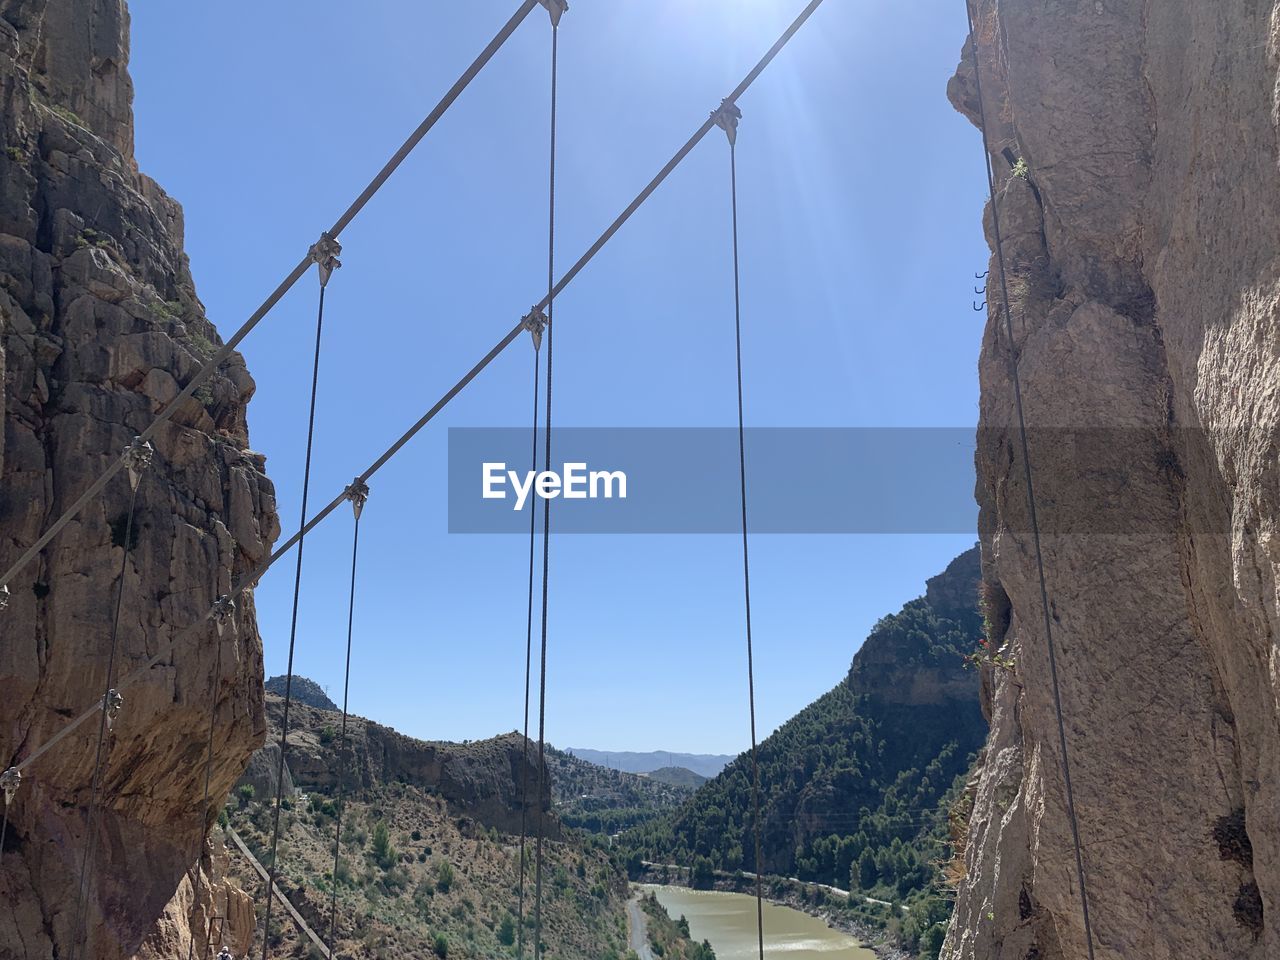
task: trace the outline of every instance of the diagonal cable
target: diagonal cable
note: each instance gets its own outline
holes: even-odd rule
[[[1001,290],[1000,310],[1007,339],[1009,374],[1013,387],[1020,448],[1034,548],[1038,583],[1048,655],[1067,811],[1072,838],[1088,959],[1094,960],[1095,952],[1079,826],[1076,810],[1057,665],[1056,649],[1037,512],[1018,363],[1018,353],[1011,320],[1007,279],[990,147],[980,81],[981,65],[971,9],[967,0],[965,4],[969,31],[969,41],[973,51],[975,84],[993,223],[993,232]]]
[[[708,118],[574,264],[535,307],[535,311],[545,308],[552,297],[558,296],[678,166],[714,125],[714,121]],[[414,423],[381,454],[357,479],[366,482],[401,450],[526,329],[523,319],[518,322]],[[312,529],[328,517],[345,499],[345,492],[336,496],[249,573],[238,579],[231,592],[221,599],[233,601],[253,585]],[[824,0],[811,0],[796,19],[726,99],[733,101],[747,89],[821,4]],[[199,620],[178,631],[156,654],[118,682],[117,687],[122,688],[143,678],[179,644],[195,636],[215,612],[212,608]],[[12,768],[22,773],[94,714],[96,704],[75,717]]]
[[[327,232],[334,240],[349,225],[497,52],[534,7],[539,0],[522,0],[521,5],[427,116]],[[157,416],[141,435],[143,441],[151,440],[158,430],[230,356],[233,351],[306,272],[311,262],[309,255],[298,263],[279,285],[232,336],[195,374],[183,389]],[[92,500],[102,491],[110,480],[125,464],[117,459],[80,496],[0,577],[0,587],[7,584]]]

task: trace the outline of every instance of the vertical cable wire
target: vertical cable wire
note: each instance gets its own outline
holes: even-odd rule
[[[528,800],[529,732],[535,569],[535,550],[537,510],[531,505],[529,533],[528,591],[527,612],[526,655],[524,682],[524,706],[522,748],[522,769],[520,794],[521,812],[521,828],[519,852],[519,871],[517,958],[524,959],[524,912],[526,873],[527,818]],[[537,473],[540,370],[540,342],[534,338],[534,372],[532,430],[532,473]]]
[[[280,753],[277,770],[277,786],[268,881],[266,890],[267,900],[264,919],[262,960],[266,960],[270,941],[270,924],[277,872],[277,855],[288,727],[303,559],[304,536],[298,539],[293,595],[285,696],[279,745]],[[309,485],[312,457],[325,296],[325,285],[321,283],[317,317],[306,448],[302,489],[300,529],[305,529],[307,522]]]
[[[548,635],[548,611],[550,500],[543,497],[543,541],[539,717],[538,770],[538,826],[535,857],[535,960],[542,956],[541,920],[544,828],[545,812],[541,804],[546,788],[545,743],[545,711]],[[546,340],[547,352],[544,467],[550,470],[552,438],[552,381],[554,281],[555,195],[557,83],[558,63],[558,24],[553,21],[551,47],[550,148],[549,175],[548,280]]]
[[[1001,308],[1007,340],[1009,375],[1013,385],[1016,415],[1036,564],[1058,734],[1066,804],[1072,838],[1088,958],[1094,960],[1095,953],[1079,827],[1076,811],[1057,666],[1056,650],[1037,512],[1018,364],[1018,355],[1011,319],[1006,271],[989,140],[980,80],[981,66],[970,1],[965,0],[969,36],[974,58],[975,91],[978,100],[984,159],[988,182],[995,244],[1001,289]]]
[[[203,800],[197,843],[194,860],[193,898],[188,928],[193,931],[192,919],[198,906],[204,846],[207,828],[206,819],[208,815],[210,787],[214,752],[214,739],[217,704],[217,691],[221,674],[222,652],[222,639],[219,635],[216,640],[216,665],[212,685],[204,777]],[[186,960],[193,959],[195,937],[192,931]],[[208,933],[211,929],[212,917],[206,929],[206,943],[204,953],[207,957],[209,950]]]
[[[734,293],[739,467],[746,644],[751,745],[753,820],[757,925],[759,958],[764,960],[762,874],[760,784],[755,703],[748,534],[742,359],[741,310],[736,173],[736,138],[730,137],[730,172]]]
[[[339,743],[339,763],[333,870],[331,877],[331,914],[329,934],[326,946],[332,956],[336,928],[337,873],[339,864],[341,830],[345,798],[345,786],[348,712],[349,706],[349,684],[352,648],[353,626],[360,519],[360,511],[356,510],[353,532],[348,620],[342,716]]]
[[[100,793],[103,755],[118,646],[119,624],[128,560],[133,533],[138,491],[144,474],[138,476],[138,482],[132,486],[122,549],[122,556],[112,618],[108,660],[91,785],[91,795],[86,820],[86,844],[82,858],[73,928],[71,955],[72,960],[80,954],[83,939],[87,936],[87,891],[93,872],[93,853],[96,840],[96,819]]]

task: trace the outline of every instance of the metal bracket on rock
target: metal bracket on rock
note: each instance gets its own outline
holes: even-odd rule
[[[110,731],[124,704],[124,697],[114,688],[109,690],[104,700],[104,704],[106,713],[106,727]]]
[[[0,584],[0,611],[8,607],[10,600],[10,592],[7,584]]]
[[[531,312],[523,317],[521,321],[525,329],[530,332],[535,351],[539,351],[541,346],[543,334],[548,322],[546,314],[540,308],[534,308]]]
[[[221,638],[228,623],[234,624],[235,603],[228,595],[222,595],[215,600],[210,615],[214,621],[218,636]]]
[[[341,243],[326,231],[322,233],[319,240],[309,248],[309,258],[318,265],[320,282],[322,287],[327,286],[333,271],[342,265],[338,257],[342,250]]]
[[[735,145],[738,124],[742,117],[742,112],[738,106],[726,98],[722,102],[719,108],[710,114],[715,124],[724,130],[731,145]]]
[[[136,491],[142,475],[151,464],[154,453],[154,449],[150,443],[144,440],[139,436],[135,436],[131,443],[125,449],[122,455],[127,471],[129,482],[132,490]]]
[[[567,0],[539,0],[539,3],[548,10],[553,27],[558,27],[562,14],[568,10]]]
[[[353,511],[356,519],[359,519],[369,496],[369,486],[357,477],[344,491],[344,497],[352,503]]]
[[[22,777],[21,772],[17,767],[10,767],[0,775],[0,790],[3,794],[6,807],[11,803],[21,784]]]

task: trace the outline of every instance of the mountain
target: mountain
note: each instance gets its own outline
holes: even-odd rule
[[[672,782],[649,775],[634,774],[601,766],[548,746],[546,757],[552,788],[552,800],[556,813],[567,826],[610,835],[652,820],[675,809],[693,793],[693,785]],[[692,777],[698,776],[686,771]]]
[[[985,627],[978,606],[979,560],[976,546],[953,561],[942,574],[928,581],[926,594],[879,621],[856,654],[845,679],[759,744],[763,872],[860,891],[853,908],[866,896],[908,903],[912,908],[911,924],[903,939],[912,948],[927,925],[939,939],[946,906],[936,894],[936,862],[947,838],[947,810],[985,738],[986,726],[979,705],[979,677],[963,661],[977,649]],[[671,815],[628,832],[620,839],[633,858],[689,866],[706,878],[713,871],[755,871],[750,754],[742,754]]]
[[[516,732],[465,744],[420,741],[359,717],[348,718],[348,747],[344,752],[332,713],[296,702],[291,707],[286,774],[295,788],[282,805],[279,872],[281,886],[308,926],[327,933],[334,885],[333,846],[337,817],[337,776],[345,755],[346,799],[342,820],[341,862],[336,873],[337,923],[335,955],[352,960],[400,957],[488,958],[512,955],[516,925],[522,790],[527,782],[528,862],[526,916],[531,916],[534,826],[539,809],[548,812],[544,867],[543,937],[549,955],[568,960],[597,960],[625,953],[627,878],[618,859],[610,854],[603,840],[565,829],[551,809],[551,776],[539,802],[537,750]],[[243,780],[223,818],[261,862],[269,863],[274,796]],[[273,920],[273,957],[309,957],[310,944],[280,909]],[[227,874],[262,905],[266,888],[247,857],[237,851],[227,857]],[[283,701],[269,693],[266,705],[270,729],[263,755],[273,759]],[[245,953],[254,929],[227,931],[238,957]]]
[[[649,773],[667,767],[683,767],[704,777],[712,777],[720,773],[734,757],[728,755],[694,754],[665,751],[636,752],[626,751],[616,752],[574,747],[566,748],[566,752],[589,762],[630,773]]]
[[[644,774],[646,778],[668,784],[691,789],[695,789],[705,783],[709,778],[684,767],[673,766],[660,768],[651,772]]]
[[[319,709],[339,712],[339,708],[327,695],[322,687],[314,681],[304,677],[295,675],[292,679],[291,688],[291,700]],[[279,675],[264,681],[265,692],[284,697],[286,692],[287,676]]]

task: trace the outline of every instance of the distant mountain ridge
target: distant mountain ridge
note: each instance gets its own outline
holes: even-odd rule
[[[294,675],[290,688],[291,699],[295,701],[317,709],[338,712],[339,708],[327,695],[322,687],[314,681],[302,676]],[[284,674],[270,678],[264,682],[264,689],[268,693],[284,697],[288,680]]]
[[[736,757],[728,755],[697,754],[663,751],[636,752],[632,751],[606,751],[587,748],[569,747],[565,752],[591,763],[630,773],[649,774],[664,768],[675,767],[689,770],[705,778],[711,778],[720,773]]]

